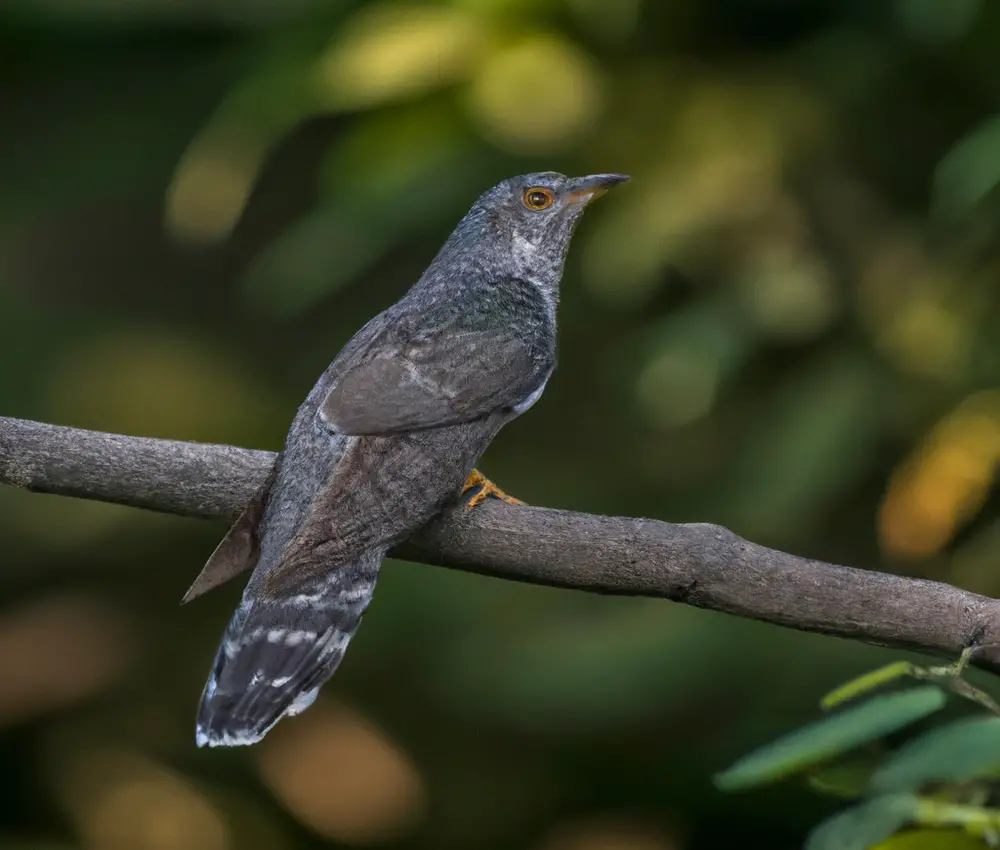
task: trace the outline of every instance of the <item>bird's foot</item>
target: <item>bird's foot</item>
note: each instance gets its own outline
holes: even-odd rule
[[[492,496],[514,505],[520,505],[524,503],[507,494],[491,481],[481,474],[478,470],[473,469],[461,490],[462,496],[472,490],[478,489],[467,503],[467,509],[473,509],[484,501],[487,497]]]

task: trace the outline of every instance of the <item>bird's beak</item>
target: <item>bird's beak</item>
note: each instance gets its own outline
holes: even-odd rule
[[[568,204],[586,204],[605,193],[609,189],[616,185],[630,181],[630,176],[622,174],[596,174],[572,179],[569,183],[565,197]]]

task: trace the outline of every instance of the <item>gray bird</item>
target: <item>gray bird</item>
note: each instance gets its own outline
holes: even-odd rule
[[[313,703],[321,685],[334,673],[371,599],[380,566],[388,550],[428,522],[459,494],[474,490],[470,507],[493,495],[515,502],[473,468],[500,428],[538,401],[555,366],[557,301],[564,262],[575,225],[590,201],[628,176],[604,173],[573,179],[547,171],[508,179],[483,194],[460,222],[429,267],[402,299],[366,324],[344,347],[300,407],[269,479],[217,548],[184,601],[246,569],[253,569],[241,601],[224,634],[197,715],[196,739],[198,746],[243,746],[259,741],[282,717],[296,715]]]

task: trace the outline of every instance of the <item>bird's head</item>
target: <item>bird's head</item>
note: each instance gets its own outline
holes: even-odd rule
[[[492,254],[512,267],[514,273],[554,284],[558,281],[575,225],[590,202],[614,186],[630,180],[626,174],[596,174],[573,178],[554,172],[540,172],[508,178],[483,194],[458,226],[449,242],[455,245],[474,246],[481,253]]]

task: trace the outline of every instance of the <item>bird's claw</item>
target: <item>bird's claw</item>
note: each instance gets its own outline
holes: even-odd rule
[[[513,505],[522,505],[523,502],[507,494],[478,471],[474,469],[470,474],[462,488],[461,492],[463,496],[471,490],[478,488],[478,491],[474,493],[467,503],[467,509],[473,509],[490,496],[494,497]]]

